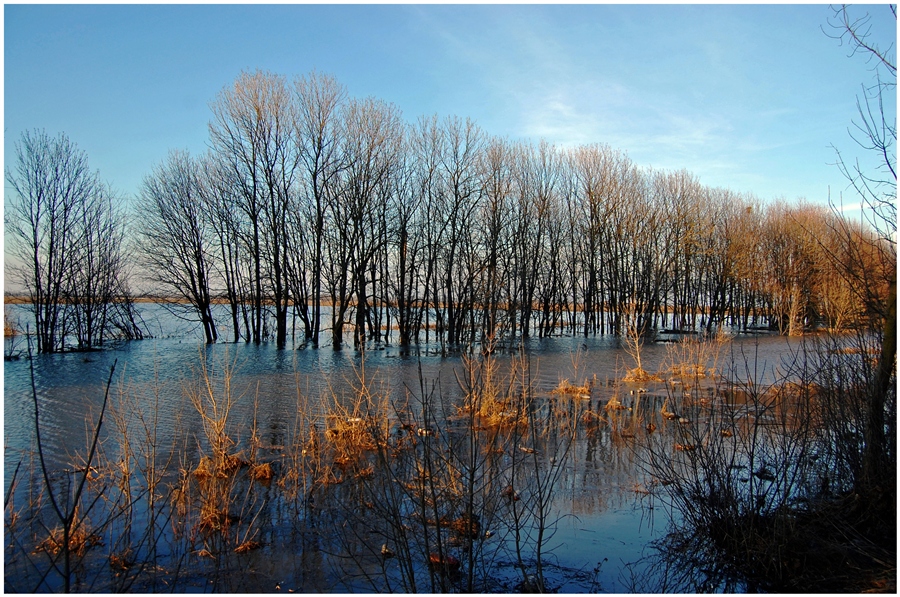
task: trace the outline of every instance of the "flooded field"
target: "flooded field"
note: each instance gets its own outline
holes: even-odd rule
[[[715,343],[648,343],[640,350],[643,369],[656,376],[637,382],[623,381],[635,362],[613,337],[528,340],[519,351],[490,356],[440,355],[437,347],[421,346],[409,352],[390,345],[367,351],[277,350],[270,346],[219,344],[207,347],[162,315],[159,338],[129,343],[101,352],[42,355],[4,363],[6,525],[5,588],[10,591],[65,589],[64,577],[48,563],[70,551],[71,589],[86,591],[227,591],[232,592],[509,591],[609,592],[654,591],[666,585],[665,572],[653,564],[651,542],[665,536],[673,514],[655,494],[661,481],[651,468],[652,454],[688,451],[684,430],[724,394],[721,374],[753,377],[758,384],[775,378],[793,350],[787,339],[772,336],[734,337]],[[80,519],[80,543],[62,551],[63,540],[54,535],[55,507]],[[31,367],[40,415],[41,449],[54,499],[45,488],[35,436]],[[104,415],[97,451],[85,469],[94,428],[102,410]],[[107,409],[103,411],[104,388],[115,362]],[[703,374],[683,367],[702,360]]]

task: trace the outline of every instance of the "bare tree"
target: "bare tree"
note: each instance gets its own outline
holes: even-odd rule
[[[375,281],[371,271],[376,256],[385,246],[385,216],[393,172],[399,160],[398,153],[401,147],[402,129],[399,111],[393,106],[371,99],[350,101],[343,107],[342,160],[346,165],[338,182],[332,190],[327,212],[326,254],[329,258],[326,276],[333,303],[332,320],[333,348],[340,349],[346,319],[355,296],[355,323],[354,344],[358,349],[365,340],[369,314],[369,288]]]
[[[62,347],[62,340],[59,336],[62,313],[62,301],[70,257],[68,250],[74,232],[77,204],[93,192],[98,183],[95,175],[88,170],[87,157],[64,134],[52,139],[45,131],[26,131],[16,146],[16,170],[6,170],[6,178],[15,193],[8,205],[6,223],[7,231],[13,240],[12,253],[19,263],[12,267],[12,273],[25,287],[34,311],[38,353],[52,352]]]
[[[559,153],[545,141],[541,141],[537,148],[522,145],[516,171],[516,179],[518,203],[516,229],[516,276],[519,280],[518,298],[515,302],[519,310],[519,326],[523,339],[530,336],[533,311],[540,281],[556,274],[548,265],[547,258],[549,254],[552,263],[557,257],[559,249],[548,236],[553,215],[553,205],[556,198],[556,186],[559,175]]]
[[[289,303],[288,291],[289,251],[287,215],[296,206],[292,194],[298,170],[294,125],[296,121],[290,93],[283,77],[258,71],[253,73],[242,73],[230,87],[222,91],[213,105],[214,120],[210,125],[211,143],[220,160],[227,165],[229,178],[236,186],[239,207],[247,218],[253,268],[253,342],[260,343],[264,334],[263,305],[269,300],[274,304],[277,346],[283,348],[286,344],[287,318]]]
[[[5,173],[13,192],[4,223],[12,241],[10,272],[25,288],[34,312],[38,353],[54,352],[65,348],[67,334],[75,334],[79,349],[87,349],[101,344],[110,324],[117,324],[128,337],[141,336],[134,323],[128,297],[116,296],[127,291],[123,255],[123,221],[114,208],[115,199],[96,173],[89,171],[87,155],[62,133],[53,139],[44,131],[27,131],[16,145],[16,168]],[[110,318],[113,299],[126,302],[126,320]]]
[[[517,294],[514,286],[519,280],[513,273],[507,262],[518,254],[510,237],[512,230],[510,219],[514,216],[512,168],[515,160],[515,149],[503,139],[491,139],[481,157],[485,161],[481,167],[484,173],[482,199],[476,222],[478,229],[477,244],[483,254],[484,270],[481,283],[480,301],[483,313],[482,334],[481,342],[487,347],[502,339],[503,331],[510,324],[500,320],[500,311],[503,304],[508,309]]]
[[[538,242],[543,248],[544,259],[536,260],[538,271],[536,295],[540,305],[541,312],[538,329],[540,337],[550,336],[561,323],[563,307],[567,300],[564,288],[564,264],[569,260],[565,257],[567,248],[563,207],[560,188],[564,179],[564,165],[561,154],[557,153],[550,157],[553,161],[549,168],[549,173],[553,178],[553,182],[542,188],[538,198],[539,217],[547,219],[543,235],[539,235]],[[542,144],[541,157],[542,163],[546,156]]]
[[[65,294],[66,332],[75,336],[78,350],[86,350],[102,345],[109,332],[114,332],[116,328],[125,332],[127,337],[131,337],[129,329],[134,323],[116,316],[116,304],[130,304],[124,271],[126,238],[125,216],[115,206],[119,200],[106,185],[101,185],[79,206],[74,245],[69,250],[73,259],[69,271]]]
[[[866,488],[878,487],[887,470],[897,474],[891,452],[891,433],[886,431],[886,408],[896,396],[896,333],[896,93],[896,57],[894,44],[883,47],[872,38],[869,13],[861,17],[852,16],[849,7],[843,5],[835,8],[829,22],[833,37],[850,47],[850,56],[862,55],[871,66],[875,81],[863,85],[861,98],[857,98],[859,119],[849,133],[854,141],[874,159],[874,165],[864,167],[859,160],[852,164],[847,163],[837,148],[837,165],[867,209],[864,213],[870,223],[880,233],[882,242],[871,245],[873,252],[881,255],[883,277],[889,281],[887,296],[873,295],[864,296],[868,308],[878,314],[881,322],[882,345],[873,386],[869,393],[862,486]],[[838,262],[839,272],[858,283],[858,272],[865,271],[864,264],[855,258]],[[896,5],[890,4],[885,6],[896,23]],[[844,227],[844,237],[849,241],[856,240],[851,231]],[[890,106],[894,106],[892,122]]]
[[[438,259],[446,233],[447,223],[441,215],[442,195],[442,180],[440,172],[440,162],[443,143],[443,132],[436,115],[428,118],[421,118],[410,135],[415,169],[415,191],[422,206],[422,234],[425,254],[422,290],[424,319],[425,342],[429,343],[431,336],[431,316],[434,315],[438,336],[443,328],[443,314],[438,307]]]
[[[312,277],[311,286],[313,305],[307,338],[311,340],[314,347],[318,347],[321,322],[323,247],[325,232],[326,199],[330,188],[336,184],[336,178],[344,168],[340,150],[340,135],[339,118],[341,106],[345,100],[346,92],[343,86],[330,76],[313,73],[295,80],[296,123],[298,148],[305,175],[304,185],[306,202],[312,221]]]
[[[215,245],[212,230],[202,197],[198,166],[186,152],[172,151],[165,162],[155,167],[152,173],[144,178],[138,211],[142,224],[141,233],[143,240],[141,252],[150,278],[180,299],[186,301],[203,327],[205,339],[208,344],[214,343],[218,336],[212,313],[212,299],[210,286],[213,270]]]
[[[408,128],[404,135],[403,147],[399,155],[400,162],[396,171],[394,192],[391,197],[390,216],[387,227],[388,277],[389,302],[396,315],[400,345],[405,347],[418,338],[418,330],[421,325],[424,298],[422,285],[424,273],[422,269],[425,261],[424,204],[418,171],[410,137],[416,133]]]
[[[239,200],[235,186],[230,182],[229,169],[215,154],[209,153],[201,160],[199,182],[204,211],[208,214],[210,224],[214,232],[215,242],[226,298],[230,307],[233,341],[238,342],[243,337],[248,343],[251,339],[251,318],[248,306],[252,293],[248,285],[251,278],[252,266],[249,256],[253,251],[246,250],[245,220],[241,216],[241,211],[237,206]]]
[[[860,55],[871,65],[875,81],[862,84],[862,92],[857,98],[858,120],[853,122],[849,133],[854,142],[874,159],[873,165],[862,164],[858,159],[849,164],[835,146],[838,167],[850,183],[851,187],[868,208],[863,214],[875,228],[892,241],[896,228],[896,116],[891,123],[889,106],[896,106],[896,59],[894,43],[884,47],[872,38],[870,13],[861,16],[851,15],[851,9],[846,5],[831,8],[832,14],[826,34],[849,47],[849,56]],[[878,8],[888,10],[896,22],[896,5],[890,4]]]
[[[477,200],[482,184],[482,176],[478,166],[486,143],[482,130],[472,121],[449,117],[442,126],[442,142],[439,165],[441,185],[439,215],[446,229],[445,241],[438,251],[442,259],[443,287],[443,300],[432,305],[436,311],[443,311],[445,327],[445,340],[453,345],[460,344],[465,307],[462,295],[467,292],[467,274],[464,261],[464,253],[468,248],[468,240],[471,235]]]

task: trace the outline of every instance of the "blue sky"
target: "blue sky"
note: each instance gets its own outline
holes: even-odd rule
[[[598,142],[626,152],[639,165],[665,169],[688,169],[706,185],[725,187],[766,199],[826,201],[829,188],[835,198],[847,185],[835,166],[832,144],[851,154],[855,147],[846,132],[856,114],[855,94],[873,77],[868,65],[821,31],[831,13],[827,5],[130,5],[5,5],[4,10],[4,153],[7,168],[14,156],[14,143],[25,129],[43,128],[52,134],[64,132],[88,154],[91,166],[125,196],[138,193],[142,177],[173,148],[205,152],[210,101],[243,70],[266,70],[291,77],[316,70],[334,75],[354,97],[373,96],[397,104],[409,123],[426,114],[470,116],[489,134],[569,145]],[[873,33],[885,46],[895,40],[896,24],[885,6],[871,6]]]

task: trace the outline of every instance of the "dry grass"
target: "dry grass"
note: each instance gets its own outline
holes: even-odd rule
[[[198,524],[198,529],[203,533],[208,533],[219,532],[226,534],[232,525],[237,524],[240,520],[240,516],[228,514],[228,504],[218,507],[214,504],[207,501],[202,506]]]
[[[273,479],[274,475],[272,467],[270,463],[266,462],[252,466],[249,471],[250,478],[256,481],[267,482]]]
[[[7,338],[14,338],[18,336],[20,332],[19,328],[16,322],[13,321],[10,312],[10,311],[7,307],[4,312],[4,336]]]
[[[257,541],[249,540],[243,542],[234,549],[234,552],[240,554],[249,552],[258,549],[262,547],[262,543]]]
[[[68,552],[82,558],[89,548],[102,544],[101,537],[87,530],[82,524],[71,532],[68,538]],[[56,555],[64,549],[66,542],[63,528],[56,528],[51,531],[47,537],[38,544],[33,551],[34,554],[42,552],[48,553],[52,555]]]
[[[632,490],[640,495],[661,490],[686,491],[681,474],[694,463],[707,464],[710,478],[730,467],[712,459],[730,457],[754,433],[780,432],[793,432],[781,404],[816,395],[805,385],[760,388],[750,384],[709,395],[707,405],[688,397],[689,384],[699,396],[700,384],[680,379],[662,407],[650,400],[641,408],[641,391],[635,386],[631,411],[619,401],[619,387],[609,401],[604,393],[596,408],[580,399],[603,392],[577,374],[564,381],[547,396],[534,397],[526,360],[509,360],[487,355],[469,360],[461,384],[463,400],[431,401],[427,391],[401,404],[389,401],[390,392],[359,371],[352,391],[340,396],[333,392],[309,401],[298,393],[296,422],[281,436],[262,443],[254,425],[248,437],[242,427],[228,423],[235,400],[227,399],[233,368],[205,371],[191,398],[204,426],[198,437],[187,438],[179,448],[182,472],[164,499],[186,552],[223,558],[261,548],[260,535],[261,503],[273,493],[297,510],[294,521],[327,513],[344,523],[328,537],[330,550],[341,544],[353,558],[374,554],[395,564],[413,562],[407,574],[419,574],[417,591],[479,586],[443,582],[450,571],[464,575],[494,553],[479,544],[491,534],[511,529],[504,540],[521,542],[523,574],[531,574],[539,540],[536,529],[551,529],[555,515],[550,497],[577,428],[594,440],[599,435],[619,450],[630,450],[640,441],[654,442],[667,469],[653,481],[635,482]],[[731,533],[743,547],[777,558],[765,543],[775,534],[758,527],[753,535]],[[109,566],[118,573],[138,570],[124,545],[110,545]],[[859,558],[853,563],[872,578],[866,588],[893,588],[892,570],[873,571]],[[780,470],[767,481],[759,465],[738,474],[757,486],[783,478]],[[135,475],[135,461],[118,463],[115,475],[100,475],[101,482]],[[703,372],[694,363],[673,363],[668,370],[697,377]],[[70,541],[69,551],[83,554],[91,545],[90,535]],[[59,552],[61,539],[50,536],[35,551]],[[694,508],[713,501],[709,496],[686,496]],[[430,587],[421,574],[435,554]],[[867,548],[871,561],[890,562],[878,551]],[[679,354],[697,360],[700,348]],[[741,413],[740,423],[727,419],[733,410]],[[639,381],[659,379],[644,372]],[[685,416],[695,423],[677,424]],[[389,555],[377,549],[387,544]]]
[[[591,395],[591,389],[590,384],[582,385],[574,385],[568,380],[564,378],[557,387],[551,390],[551,394],[571,396],[578,399],[590,399]]]
[[[332,446],[337,455],[336,460],[341,459],[355,460],[363,457],[365,452],[374,451],[377,447],[377,442],[371,431],[371,426],[375,424],[375,418],[347,415],[343,408],[338,409],[345,412],[338,414],[330,414],[326,416],[326,424],[325,437]]]
[[[723,351],[730,342],[730,338],[723,331],[711,338],[697,337],[689,337],[680,342],[668,344],[666,350],[666,357],[664,362],[668,364],[667,370],[672,375],[676,377],[695,379],[714,378],[718,372],[718,363]]]
[[[466,393],[464,401],[457,411],[465,418],[474,415],[476,425],[484,429],[501,429],[508,430],[527,427],[528,423],[523,401],[523,388],[518,377],[524,365],[520,359],[513,359],[510,364],[510,371],[502,376],[499,371],[499,363],[495,357],[487,356],[479,360],[468,357],[462,358],[467,377],[459,383]]]
[[[626,374],[622,379],[626,382],[644,383],[649,382],[657,382],[662,381],[662,378],[656,374],[650,373],[639,367],[636,367],[628,370]]]

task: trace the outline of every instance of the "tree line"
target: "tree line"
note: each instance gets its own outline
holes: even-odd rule
[[[318,345],[326,329],[336,350],[350,333],[357,349],[369,342],[440,343],[442,348],[478,344],[489,348],[532,336],[621,334],[630,321],[640,330],[713,331],[722,326],[765,327],[790,335],[817,326],[840,328],[874,321],[894,279],[896,246],[869,226],[844,218],[832,209],[808,204],[764,203],[749,195],[703,185],[690,172],[639,168],[624,152],[599,144],[566,148],[490,136],[470,119],[426,117],[407,123],[396,106],[374,98],[353,98],[336,79],[316,72],[290,80],[278,74],[258,71],[242,73],[211,102],[208,151],[200,157],[174,150],[145,177],[132,212],[136,250],[126,253],[125,219],[106,188],[82,165],[77,171],[87,189],[72,193],[35,161],[48,158],[60,173],[70,170],[60,153],[85,158],[66,138],[28,132],[17,148],[18,167],[6,175],[15,192],[7,224],[22,265],[15,272],[28,290],[43,341],[38,350],[54,351],[94,308],[116,308],[105,320],[122,329],[119,305],[129,305],[126,270],[133,264],[161,295],[178,298],[201,324],[208,344],[227,326],[234,342]],[[110,274],[100,277],[108,290],[84,301],[72,274],[85,271],[82,256],[95,255]],[[91,346],[103,339],[78,333],[78,346]],[[227,304],[228,322],[216,320],[216,302]],[[89,225],[89,204],[94,210],[106,225]],[[85,230],[102,235],[91,244]]]

